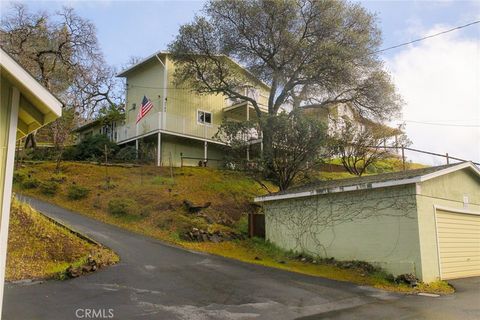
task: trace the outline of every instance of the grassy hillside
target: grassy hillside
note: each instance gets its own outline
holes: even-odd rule
[[[90,254],[100,265],[110,264],[118,261],[118,257],[110,250],[90,243],[78,237],[66,229],[57,225],[27,205],[14,200],[12,204],[9,230],[6,273],[6,280],[36,279],[43,278],[60,277],[70,265],[82,265]]]
[[[135,231],[154,235],[178,243],[180,235],[194,227],[211,231],[234,231],[239,220],[254,209],[251,203],[254,196],[265,192],[259,184],[240,173],[206,168],[175,168],[172,177],[169,169],[152,166],[138,167],[122,167],[116,166],[108,167],[91,164],[69,162],[62,165],[62,173],[54,174],[55,163],[34,164],[17,170],[14,178],[15,188],[25,194],[35,196],[58,204],[64,207],[81,212],[106,222],[126,227]],[[209,207],[201,211],[201,215],[187,213],[184,201],[200,206],[210,203]]]
[[[341,265],[318,261],[314,263],[302,261],[293,253],[283,251],[260,239],[238,239],[219,242],[197,242],[187,241],[183,235],[194,228],[223,235],[240,234],[245,235],[247,229],[246,214],[259,209],[252,203],[253,197],[266,192],[258,183],[239,172],[206,168],[174,168],[173,173],[167,168],[160,168],[152,166],[136,167],[103,166],[83,163],[64,163],[60,174],[54,174],[55,164],[46,162],[26,166],[16,171],[15,178],[15,189],[23,193],[42,199],[109,223],[191,249],[208,252],[252,263],[318,276],[399,291],[413,292],[411,288],[393,283],[387,279],[382,271],[367,272],[362,269],[343,268]],[[418,289],[433,292],[450,292],[451,288],[445,282],[432,286],[424,286]],[[209,206],[198,213],[190,213],[184,203],[186,200],[196,206]],[[322,173],[321,178],[328,179],[351,177],[347,173]]]

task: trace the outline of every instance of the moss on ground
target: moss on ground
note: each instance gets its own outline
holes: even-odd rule
[[[60,277],[70,265],[81,265],[90,254],[100,265],[108,265],[118,261],[118,256],[110,250],[91,243],[80,238],[68,230],[54,223],[27,205],[14,199],[12,203],[10,221],[8,243],[6,273],[6,280],[10,281],[26,279],[39,279]]]

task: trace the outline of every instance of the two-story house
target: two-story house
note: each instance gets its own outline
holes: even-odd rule
[[[111,131],[107,133],[111,140],[120,145],[132,144],[138,148],[140,140],[156,145],[157,159],[157,165],[168,165],[171,161],[174,166],[179,166],[183,159],[183,165],[197,165],[199,161],[209,161],[209,165],[215,165],[216,161],[224,158],[223,143],[214,137],[224,119],[239,121],[253,120],[257,117],[253,106],[247,102],[234,101],[220,94],[199,95],[190,88],[175,84],[174,73],[176,67],[168,52],[157,52],[118,74],[118,77],[126,78],[126,89],[125,122],[117,123]],[[255,98],[266,113],[269,87],[261,81],[257,81],[254,85],[256,89],[250,89],[245,94]],[[98,121],[75,129],[81,138],[93,134],[105,134],[105,130]],[[153,107],[137,124],[137,118],[144,96],[153,103]]]

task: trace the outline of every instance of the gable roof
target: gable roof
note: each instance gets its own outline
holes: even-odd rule
[[[123,70],[115,76],[120,77],[126,77],[128,73],[132,72],[133,71],[142,65],[153,60],[159,59],[158,58],[158,56],[164,56],[171,55],[171,53],[166,51],[157,51],[157,52],[143,59],[131,66]],[[243,70],[256,81],[263,86],[268,90],[270,89],[270,86],[263,81],[254,76],[250,71],[246,69],[237,62],[231,58],[225,55],[218,55],[225,57],[237,66]]]
[[[255,198],[255,202],[259,202],[312,196],[317,195],[367,189],[371,189],[385,187],[410,184],[426,181],[461,169],[470,168],[474,173],[480,177],[480,169],[471,162],[463,162],[461,163],[451,164],[404,171],[387,173],[346,179],[341,179],[315,182],[302,186],[279,192]]]
[[[18,124],[17,123],[18,133],[17,138],[26,135],[32,131],[52,121],[61,116],[63,103],[59,99],[43,86],[11,56],[0,47],[0,63],[1,75],[5,77],[8,81],[20,91],[21,95]]]

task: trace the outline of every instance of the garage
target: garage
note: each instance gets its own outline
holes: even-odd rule
[[[480,276],[480,171],[475,163],[463,162],[413,170],[335,180],[319,181],[280,192],[258,197],[254,200],[262,205],[265,218],[265,238],[282,249],[324,258],[334,258],[338,260],[356,260],[369,262],[382,268],[393,275],[412,274],[423,282]]]
[[[436,208],[436,220],[440,271],[441,279],[445,280],[465,277],[480,276],[480,214],[474,214],[464,213],[460,211],[449,211]]]

